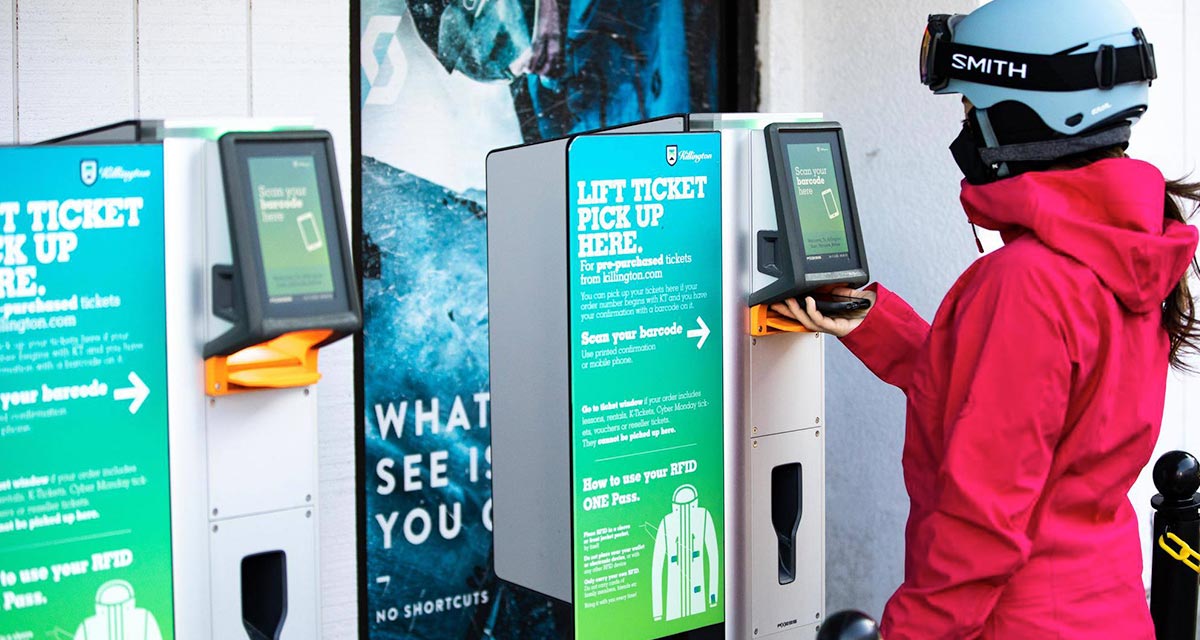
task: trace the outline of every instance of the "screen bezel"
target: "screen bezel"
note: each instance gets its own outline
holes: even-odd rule
[[[357,330],[361,315],[349,241],[337,172],[332,137],[326,131],[278,131],[280,132],[228,133],[219,138],[219,146],[236,279],[237,297],[243,306],[242,318],[252,336],[266,338],[286,332],[310,329],[331,329],[336,332]],[[248,161],[254,158],[312,156],[314,162],[333,285],[333,296],[327,299],[272,302],[269,295]]]
[[[842,128],[837,122],[816,123],[775,123],[764,128],[779,236],[782,275],[777,282],[754,295],[751,304],[771,303],[833,285],[863,286],[870,277]],[[829,144],[838,151],[834,155],[835,181],[841,197],[851,264],[842,264],[832,270],[810,271],[803,240],[803,234],[787,148],[788,144],[819,144]]]

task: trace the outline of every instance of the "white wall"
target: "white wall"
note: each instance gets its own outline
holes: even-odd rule
[[[932,97],[917,79],[917,49],[930,4],[907,0],[767,0],[761,3],[762,111],[819,111],[843,124],[873,276],[901,294],[926,318],[931,318],[944,293],[977,253],[965,216],[956,208],[959,174],[945,148],[957,134],[962,113],[958,99]],[[904,397],[899,391],[881,384],[844,349],[834,343],[827,352],[827,605],[830,611],[855,607],[877,616],[902,578],[903,552],[902,533],[908,510],[900,463],[904,429]],[[938,2],[938,10],[965,11],[973,7],[973,0]]]
[[[0,144],[33,142],[114,121],[133,118],[275,116],[308,118],[333,133],[348,214],[350,197],[349,66],[349,4],[324,0],[137,0],[0,0]],[[319,421],[321,432],[320,474],[321,570],[323,602],[323,638],[355,638],[357,633],[354,489],[354,430],[352,344],[346,340],[322,352]]]
[[[1200,53],[1194,33],[1188,43],[1188,28],[1200,25],[1200,7],[1192,0],[1127,0],[1156,48],[1160,79],[1153,85],[1151,110],[1136,128],[1130,153],[1155,163],[1168,178],[1177,178],[1196,171],[1200,164],[1200,149],[1194,142],[1200,122],[1197,118],[1200,113],[1200,79],[1195,75],[1200,68]],[[1194,400],[1200,393],[1200,377],[1171,374],[1162,432],[1152,461],[1171,449],[1185,449],[1200,455],[1200,403]],[[1131,500],[1143,515],[1140,523],[1144,549],[1148,549],[1150,542],[1149,500],[1156,492],[1147,467],[1131,493]],[[1148,581],[1150,571],[1147,565],[1143,573]]]
[[[966,219],[958,203],[960,175],[946,147],[958,133],[962,112],[958,98],[933,96],[919,83],[917,58],[920,41],[928,13],[968,12],[980,4],[975,0],[762,0],[760,30],[764,111],[822,111],[845,127],[873,277],[904,296],[928,320],[952,282],[977,255]],[[829,350],[827,378],[828,448],[827,471],[827,589],[829,610],[856,607],[877,615],[902,578],[903,526],[908,513],[900,466],[904,419],[903,395],[879,382],[843,348]],[[1198,166],[1200,150],[1200,38],[1184,36],[1200,26],[1200,3],[1188,0],[1129,0],[1158,51],[1161,79],[1154,84],[1151,113],[1135,130],[1133,154],[1158,164],[1168,176],[1180,176]],[[1159,452],[1177,448],[1200,449],[1200,378],[1173,376]],[[1130,496],[1146,521],[1153,489],[1144,477]],[[995,248],[999,239],[988,235],[984,242]]]

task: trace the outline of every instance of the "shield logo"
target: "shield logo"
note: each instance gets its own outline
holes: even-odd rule
[[[80,178],[85,186],[92,186],[96,181],[98,177],[98,162],[95,160],[82,160],[80,164]]]
[[[666,158],[668,165],[673,166],[677,163],[678,157],[678,150],[677,145],[668,145],[666,148]]]

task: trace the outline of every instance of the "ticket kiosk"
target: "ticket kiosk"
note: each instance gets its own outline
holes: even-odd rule
[[[570,604],[576,638],[814,638],[824,611],[824,340],[770,311],[769,303],[839,285],[864,285],[868,274],[840,128],[815,116],[711,115],[674,116],[622,128],[492,152],[487,161],[488,252],[495,568],[499,577]]]
[[[77,134],[36,146],[1,149],[4,239],[15,285],[4,290],[5,333],[0,343],[0,397],[21,398],[22,406],[5,401],[0,448],[0,589],[7,601],[0,616],[0,637],[99,640],[258,638],[304,639],[320,637],[317,512],[317,401],[319,348],[359,329],[361,316],[330,136],[297,123],[132,121]]]

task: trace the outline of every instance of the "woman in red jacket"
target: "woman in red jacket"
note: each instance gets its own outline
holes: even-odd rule
[[[1136,515],[1126,495],[1153,452],[1163,413],[1168,364],[1183,368],[1182,355],[1200,345],[1186,275],[1197,249],[1197,231],[1184,223],[1183,200],[1200,200],[1200,186],[1167,182],[1154,166],[1124,156],[1131,127],[1147,108],[1148,86],[1155,76],[1153,53],[1129,11],[1117,0],[995,0],[968,16],[932,16],[923,51],[923,81],[938,93],[962,93],[969,117],[952,149],[966,176],[960,198],[971,223],[1001,232],[1006,246],[972,264],[949,291],[931,326],[898,297],[879,285],[839,294],[870,298],[872,310],[855,318],[823,317],[809,298],[775,307],[815,330],[835,335],[881,379],[904,390],[908,399],[903,473],[910,498],[904,582],[886,606],[882,627],[886,640],[1014,639],[1154,640],[1141,576],[1142,564]]]

